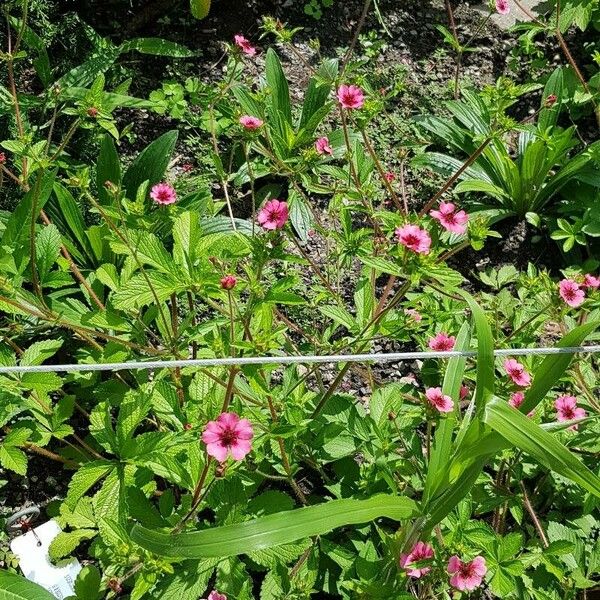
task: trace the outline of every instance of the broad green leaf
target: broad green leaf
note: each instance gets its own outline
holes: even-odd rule
[[[125,42],[119,47],[120,52],[126,52],[134,50],[144,54],[149,54],[153,55],[180,58],[194,57],[196,53],[180,44],[159,38],[136,38]]]
[[[44,207],[52,191],[52,188],[57,171],[50,171],[43,174],[39,174],[31,188],[23,197],[15,209],[11,214],[8,220],[0,242],[0,245],[7,248],[16,249],[25,240],[29,238],[30,232],[32,210],[35,206],[36,212],[35,217],[37,218],[41,209]]]
[[[193,16],[197,19],[204,19],[209,13],[211,4],[211,0],[190,0],[190,9]]]
[[[178,132],[174,130],[167,132],[146,147],[133,162],[123,176],[123,186],[129,199],[135,199],[139,186],[148,180],[150,188],[163,179],[178,137]]]
[[[54,596],[40,586],[20,576],[3,569],[0,573],[0,600],[56,600]]]
[[[171,534],[144,528],[138,525],[134,526],[131,535],[132,540],[144,548],[158,555],[182,558],[228,557],[273,547],[316,535],[321,535],[341,526],[365,523],[384,516],[397,521],[411,518],[417,514],[416,504],[409,498],[394,496],[378,495],[366,500],[345,499],[341,500],[332,500],[322,504],[274,514],[244,522],[190,533]]]
[[[124,285],[116,292],[112,294],[112,298],[115,308],[123,310],[129,310],[155,303],[155,293],[159,302],[165,301],[172,294],[186,289],[186,284],[172,275],[163,274],[153,270],[148,270],[145,275],[141,273],[135,275]],[[149,288],[148,281],[149,279],[152,289]]]
[[[61,532],[53,539],[48,549],[50,558],[56,560],[70,555],[82,541],[91,539],[97,535],[97,530],[93,529],[78,529],[74,531]]]
[[[86,232],[86,227],[82,213],[78,204],[69,190],[61,184],[56,182],[53,188],[54,195],[48,202],[48,213],[57,227],[68,240],[67,244],[71,250],[73,244],[76,247],[78,254],[84,257],[90,264],[94,264],[95,259],[92,247]]]
[[[292,115],[288,83],[277,53],[271,48],[269,48],[266,57],[266,80],[271,92],[270,96],[275,115],[281,115],[286,123],[292,125]]]
[[[66,505],[73,510],[82,496],[94,485],[101,479],[107,475],[114,468],[115,464],[111,462],[99,460],[87,463],[81,466],[72,477],[68,487],[68,492],[65,501]]]
[[[546,432],[526,416],[500,399],[494,399],[485,409],[484,421],[513,445],[528,454],[553,471],[571,480],[598,497],[600,497],[600,478],[587,468],[582,461],[571,452],[551,434]]]
[[[77,597],[82,600],[98,600],[101,595],[100,591],[101,581],[101,574],[97,567],[93,565],[85,565],[82,569],[77,577],[74,586]]]
[[[113,204],[113,200],[112,196],[107,189],[105,183],[110,182],[119,187],[121,183],[121,170],[119,158],[113,139],[110,135],[104,135],[101,142],[99,155],[96,168],[96,182],[100,204],[105,205],[109,205]]]
[[[20,365],[41,365],[46,360],[54,355],[63,345],[63,341],[59,339],[48,339],[35,342],[28,347],[23,353],[20,360]]]
[[[19,475],[25,476],[27,471],[27,457],[18,447],[7,445],[0,445],[0,464],[6,469],[13,471]]]

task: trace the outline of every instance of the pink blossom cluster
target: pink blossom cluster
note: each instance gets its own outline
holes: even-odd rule
[[[471,561],[462,560],[458,555],[452,555],[447,564],[447,573],[451,576],[449,582],[452,587],[460,591],[473,591],[481,585],[487,572],[486,560],[481,556],[477,556]],[[431,570],[431,564],[434,557],[434,549],[426,542],[418,541],[408,554],[401,554],[399,563],[401,568],[405,571],[407,576],[416,579],[426,576]]]
[[[363,107],[365,99],[364,98],[364,94],[361,88],[355,85],[347,85],[343,84],[338,88],[337,95],[338,101],[343,108],[351,110],[355,109],[359,109]]]
[[[523,365],[514,359],[507,359],[504,363],[504,368],[507,374],[514,383],[520,387],[528,387],[531,383],[531,376]]]
[[[429,212],[430,216],[437,220],[447,231],[457,234],[464,234],[467,229],[467,224],[469,220],[469,215],[463,210],[457,210],[457,208],[452,202],[441,202],[438,210],[433,210]]]
[[[510,13],[510,5],[508,0],[495,0],[495,4],[496,10],[499,14],[504,15],[506,15]]]
[[[230,412],[222,412],[215,421],[209,421],[206,426],[202,434],[202,441],[206,444],[206,448],[208,455],[213,457],[220,462],[225,462],[230,455],[234,460],[241,460],[251,451],[253,434],[253,429],[251,423],[246,419],[241,419],[236,413]]]
[[[557,415],[557,420],[560,422],[582,419],[586,417],[586,411],[577,405],[577,398],[570,395],[561,395],[556,399],[554,404]],[[576,424],[569,428],[575,431],[578,427]]]
[[[239,34],[234,36],[234,43],[242,52],[248,56],[252,57],[256,55],[257,49],[251,44],[249,40],[242,35]]]
[[[278,230],[283,228],[288,220],[289,213],[287,203],[276,199],[268,200],[259,212],[257,218],[259,224],[266,230]]]
[[[559,295],[566,304],[574,308],[578,307],[585,301],[586,295],[586,291],[597,290],[600,286],[600,278],[590,274],[585,274],[581,283],[579,283],[573,279],[569,278],[564,279],[559,282]]]

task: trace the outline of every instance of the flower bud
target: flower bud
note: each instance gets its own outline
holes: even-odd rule
[[[557,96],[553,94],[551,94],[546,98],[545,103],[545,108],[549,108],[551,107],[555,104],[557,100]]]
[[[98,109],[95,107],[91,107],[87,109],[87,114],[89,117],[96,118],[98,114]]]
[[[231,275],[227,275],[220,280],[220,281],[222,289],[229,290],[233,289],[236,285],[237,284],[237,280],[235,276]]]
[[[0,164],[4,164],[6,161],[6,156],[4,152],[0,152]]]

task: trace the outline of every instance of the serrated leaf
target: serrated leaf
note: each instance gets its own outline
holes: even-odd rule
[[[52,541],[49,547],[49,555],[52,560],[56,560],[67,556],[71,554],[83,540],[91,539],[97,535],[97,531],[93,529],[81,529],[70,532],[60,532]]]
[[[82,496],[94,485],[101,479],[110,473],[116,464],[108,461],[94,461],[83,464],[72,477],[68,487],[68,491],[65,500],[65,504],[73,511]]]
[[[27,471],[27,456],[19,449],[13,446],[0,445],[0,464],[6,469],[13,471],[21,476],[25,476]]]

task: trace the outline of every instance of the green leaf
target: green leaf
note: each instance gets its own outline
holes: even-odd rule
[[[55,340],[50,339],[32,343],[22,354],[20,361],[20,365],[26,366],[41,365],[46,360],[54,355],[63,345],[63,341],[59,339]]]
[[[211,0],[190,0],[190,9],[193,16],[197,19],[204,19],[209,13],[211,4]]]
[[[100,591],[101,579],[100,571],[93,565],[87,565],[82,568],[74,584],[74,588],[78,598],[82,600],[98,600],[101,595]]]
[[[475,405],[478,412],[482,411],[485,405],[493,395],[495,386],[494,347],[494,342],[491,328],[485,313],[472,296],[465,292],[460,292],[467,302],[472,312],[477,336],[477,383],[475,397]]]
[[[62,232],[77,249],[92,265],[95,260],[94,253],[88,237],[86,234],[86,228],[83,216],[78,205],[70,191],[60,183],[56,182],[53,187],[54,195],[48,203],[48,212],[54,222]]]
[[[10,216],[1,239],[0,245],[8,248],[15,249],[25,240],[29,238],[30,232],[32,210],[35,205],[36,211],[36,220],[40,211],[46,203],[52,191],[52,188],[57,171],[50,171],[39,175],[29,191],[24,196]]]
[[[60,559],[71,554],[83,540],[87,540],[91,539],[97,535],[97,530],[93,529],[76,529],[78,530],[67,532],[60,532],[52,541],[49,547],[49,555],[52,560]]]
[[[301,240],[306,241],[308,238],[308,233],[313,224],[313,220],[311,211],[307,203],[300,194],[290,192],[288,199],[290,214],[290,220],[296,232]]]
[[[186,58],[196,56],[195,52],[180,44],[159,38],[136,38],[125,42],[118,48],[122,53],[134,50],[144,54],[163,56],[178,58]]]
[[[543,430],[529,418],[500,399],[494,399],[485,409],[484,421],[514,446],[522,450],[553,471],[571,480],[598,497],[600,497],[600,478],[587,468],[581,460],[573,454],[551,434]]]
[[[155,302],[155,298],[151,289],[149,288],[147,279],[149,280],[158,298],[159,302],[166,300],[171,294],[186,289],[185,283],[171,275],[162,274],[156,271],[151,270],[146,272],[146,275],[139,273],[133,277],[112,296],[113,303],[116,308],[123,310],[128,310],[148,305]]]
[[[68,487],[68,492],[64,503],[72,510],[73,510],[82,496],[94,485],[114,468],[115,464],[111,462],[99,460],[83,464],[73,476]]]
[[[39,278],[43,282],[60,255],[61,237],[59,230],[54,224],[50,224],[42,229],[38,234],[36,238],[36,259]]]
[[[451,458],[452,442],[452,437],[458,414],[460,414],[459,399],[466,363],[466,357],[453,357],[448,362],[443,383],[442,392],[452,398],[455,404],[455,410],[440,422],[436,431],[427,473],[426,482],[423,497],[424,504],[436,494],[442,481],[439,475],[440,471],[448,466],[448,462]],[[466,351],[470,348],[470,329],[469,324],[465,322],[461,328],[457,337],[455,350]]]
[[[0,464],[6,469],[13,471],[21,476],[25,476],[27,471],[27,457],[21,450],[14,446],[2,445],[0,448]]]
[[[135,199],[137,192],[140,185],[147,181],[149,182],[149,188],[162,180],[166,171],[178,137],[178,132],[174,130],[167,132],[146,147],[133,162],[128,169],[123,177],[123,186],[129,199]]]
[[[113,204],[113,200],[112,196],[106,188],[104,183],[110,182],[118,187],[121,183],[121,170],[119,158],[113,139],[110,135],[104,135],[101,142],[99,155],[96,170],[96,182],[100,204],[105,205]]]
[[[0,572],[0,600],[56,600],[55,597],[40,586],[28,580],[21,576],[2,569]]]
[[[269,48],[266,57],[266,80],[271,92],[270,96],[273,109],[275,114],[283,116],[286,123],[292,125],[292,115],[288,83],[277,53],[271,48]]]
[[[416,504],[409,498],[394,496],[378,495],[366,500],[345,499],[341,500],[332,500],[322,504],[274,514],[244,522],[190,533],[175,534],[165,533],[135,525],[131,533],[132,540],[144,548],[158,555],[182,558],[229,557],[292,542],[304,538],[323,534],[342,526],[365,523],[384,516],[391,519],[400,520],[411,518],[417,514]]]
[[[526,392],[524,401],[518,409],[525,414],[532,410],[539,404],[568,368],[575,355],[570,353],[563,354],[548,355],[541,364],[535,371],[532,385]],[[555,345],[558,347],[575,347],[580,346],[589,335],[600,327],[600,321],[594,321],[579,326],[568,333]]]

